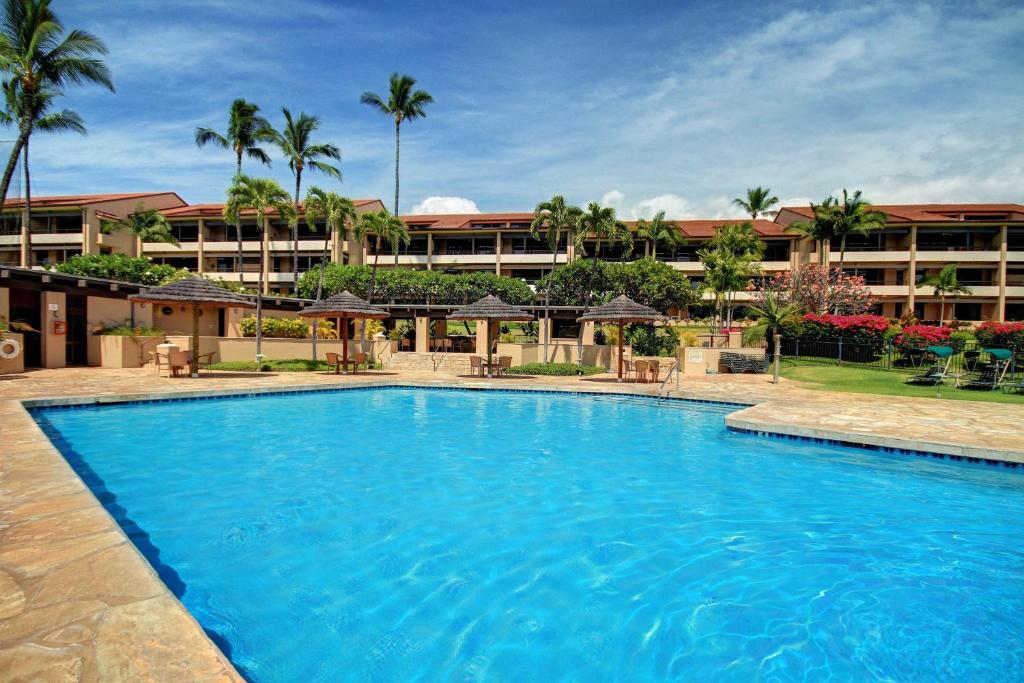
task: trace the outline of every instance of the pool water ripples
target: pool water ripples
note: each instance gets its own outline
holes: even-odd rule
[[[38,420],[163,576],[245,675],[256,681],[327,680],[824,680],[890,679],[994,681],[1024,679],[1024,549],[1024,475],[1021,471],[730,432],[723,426],[728,407],[618,398],[393,388],[35,411]]]

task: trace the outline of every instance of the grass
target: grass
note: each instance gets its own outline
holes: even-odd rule
[[[575,376],[580,373],[587,376],[604,373],[606,369],[596,366],[582,365],[578,365],[574,363],[534,363],[511,367],[508,374],[527,375],[568,376]]]
[[[830,365],[814,365],[791,362],[783,359],[781,373],[783,377],[803,383],[808,388],[838,392],[931,398],[935,398],[1015,404],[1024,405],[1024,395],[1004,394],[1001,390],[991,391],[980,391],[955,388],[950,382],[940,387],[907,385],[905,381],[907,374],[903,372]]]
[[[325,361],[314,361],[306,359],[289,359],[287,360],[265,360],[261,362],[262,371],[285,372],[298,372],[327,371],[327,365]],[[211,364],[211,369],[216,370],[254,372],[260,371],[255,361],[230,361]]]

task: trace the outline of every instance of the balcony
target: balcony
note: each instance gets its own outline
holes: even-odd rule
[[[435,265],[495,265],[497,258],[495,254],[478,254],[463,254],[455,255],[451,254],[439,255],[433,255],[430,262]]]
[[[0,245],[20,245],[21,241],[20,234],[8,235],[10,234],[0,234]]]
[[[222,253],[229,254],[237,253],[237,241],[205,241],[203,247],[204,254]],[[251,252],[258,253],[260,248],[260,242],[256,240],[250,241],[243,241],[243,252]]]
[[[1000,252],[997,250],[948,250],[938,251],[918,250],[916,262],[967,263],[987,262],[996,263],[1000,262]]]
[[[551,266],[553,255],[550,251],[546,253],[502,253],[500,258],[503,265],[515,265],[519,264],[540,265],[546,265]],[[556,258],[556,264],[562,264],[566,263],[568,259],[567,255],[563,253],[559,253]]]
[[[427,266],[429,258],[426,254],[399,254],[397,258],[397,262],[399,266]],[[395,255],[381,255],[379,263],[383,265],[395,265]],[[372,258],[368,263],[373,263]]]
[[[31,236],[32,245],[81,245],[83,241],[83,234],[80,232],[54,233],[38,234],[34,232]]]

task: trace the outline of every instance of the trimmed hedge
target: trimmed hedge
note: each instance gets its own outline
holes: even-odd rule
[[[579,374],[589,376],[604,373],[606,369],[596,366],[582,365],[578,365],[574,363],[533,363],[512,367],[508,370],[509,374],[526,375],[569,376],[575,376]]]

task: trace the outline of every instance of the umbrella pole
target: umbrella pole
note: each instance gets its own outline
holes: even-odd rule
[[[344,330],[342,334],[343,347],[342,362],[342,374],[348,374],[348,318],[339,318],[339,323],[344,322]]]
[[[618,322],[618,360],[617,381],[621,383],[623,380],[623,322]]]
[[[190,371],[193,378],[198,377],[199,338],[199,309],[198,304],[192,304],[192,348],[190,362]]]
[[[487,342],[487,375],[488,379],[492,379],[492,343],[491,336],[492,328],[491,321],[487,320],[485,324],[487,325],[487,332],[486,336]]]

